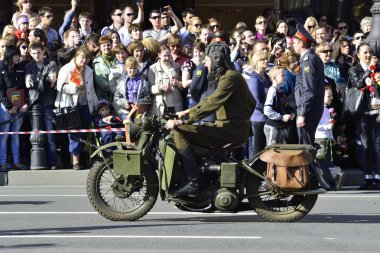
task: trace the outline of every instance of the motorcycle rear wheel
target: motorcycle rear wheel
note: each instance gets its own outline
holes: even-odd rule
[[[118,187],[117,181],[121,184],[125,183],[126,179],[118,178],[116,181],[112,175],[113,162],[111,158],[107,158],[105,161],[94,164],[89,173],[87,181],[87,194],[91,204],[98,213],[107,219],[113,221],[133,221],[142,217],[150,211],[156,202],[158,194],[158,182],[157,175],[154,170],[144,168],[141,176],[128,176],[128,180],[133,180],[132,189],[128,190],[124,188]]]
[[[308,214],[316,203],[318,196],[317,194],[294,195],[288,194],[274,196],[272,191],[270,194],[266,186],[267,182],[262,179],[250,174],[247,180],[246,189],[247,195],[268,192],[268,194],[247,198],[251,206],[256,213],[267,221],[276,222],[293,222],[302,218]],[[317,188],[318,184],[315,176],[310,175],[309,187],[307,188],[313,189]]]

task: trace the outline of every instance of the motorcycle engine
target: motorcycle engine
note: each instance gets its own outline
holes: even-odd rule
[[[238,206],[240,202],[239,196],[237,192],[235,190],[231,189],[224,188],[220,188],[216,193],[216,195],[214,199],[214,205],[218,210],[225,211],[231,211],[235,210]]]

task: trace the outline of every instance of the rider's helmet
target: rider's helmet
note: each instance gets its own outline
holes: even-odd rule
[[[209,45],[207,47],[205,51],[206,55],[210,57],[211,61],[211,69],[208,75],[208,79],[211,81],[218,79],[227,69],[235,69],[231,61],[230,54],[230,50],[228,46],[229,41],[229,37],[227,33],[222,31],[211,34],[208,38]]]

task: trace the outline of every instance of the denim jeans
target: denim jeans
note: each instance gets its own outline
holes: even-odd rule
[[[84,144],[80,142],[75,138],[79,138],[85,140],[86,140],[87,134],[88,133],[74,133],[72,134],[68,134],[69,142],[69,151],[71,155],[79,156],[78,155],[83,151],[84,145]],[[81,116],[82,124],[81,128],[84,129],[88,129],[90,124],[90,117],[91,117],[88,105],[79,105],[78,108]]]
[[[46,146],[47,156],[47,160],[48,166],[55,166],[57,161],[56,141],[55,134],[47,134],[47,141]],[[54,120],[55,114],[53,111],[53,108],[49,107],[43,107],[43,130],[54,130],[56,125],[52,122],[51,118],[53,118]],[[48,114],[49,116],[45,115]]]
[[[264,128],[265,122],[251,122],[252,124],[253,138],[252,136],[249,140],[249,158],[252,159],[252,158],[266,147],[266,137],[264,133]]]
[[[1,123],[16,117],[16,114],[10,114],[3,104],[0,104],[0,127],[0,132],[9,132],[7,131],[15,132],[19,131],[23,122],[23,118],[19,118],[19,119],[5,124],[1,124]],[[11,144],[12,154],[13,163],[20,163],[19,140],[19,135],[10,135],[11,140]],[[0,165],[2,165],[6,164],[7,160],[7,143],[9,135],[0,135]]]

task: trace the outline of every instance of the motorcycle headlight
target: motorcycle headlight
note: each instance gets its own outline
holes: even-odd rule
[[[150,117],[146,115],[144,115],[141,120],[141,124],[142,128],[145,132],[149,132],[152,128],[152,121],[151,117]]]

